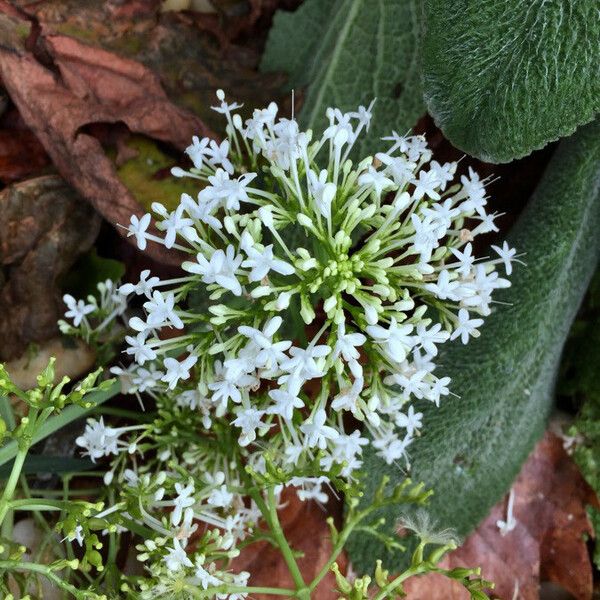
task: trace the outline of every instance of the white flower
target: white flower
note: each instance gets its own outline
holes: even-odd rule
[[[194,505],[196,500],[193,498],[194,490],[195,492],[193,483],[189,483],[186,487],[181,483],[175,483],[175,489],[178,495],[173,501],[174,508],[171,514],[171,521],[172,525],[177,526],[181,521],[185,509]]]
[[[168,384],[169,389],[174,389],[180,379],[183,380],[187,380],[190,376],[190,369],[196,364],[198,357],[193,354],[191,354],[181,362],[173,358],[165,358],[164,363],[166,372],[160,379]]]
[[[147,326],[150,328],[160,327],[166,324],[170,324],[177,329],[183,329],[183,323],[177,313],[175,307],[175,298],[173,293],[162,294],[159,290],[155,290],[152,295],[152,299],[144,303],[144,307],[148,313],[147,320]]]
[[[93,462],[99,458],[113,454],[118,454],[119,450],[118,446],[119,436],[122,430],[105,426],[102,416],[98,421],[91,418],[87,420],[84,433],[76,439],[76,444],[85,450],[84,454],[90,457]]]
[[[459,262],[460,266],[456,271],[464,276],[468,275],[474,262],[475,258],[472,254],[472,243],[467,243],[462,253],[454,248],[450,248],[451,251],[456,258]]]
[[[413,193],[413,198],[418,200],[426,196],[434,200],[439,200],[440,196],[436,189],[440,187],[440,182],[435,172],[432,170],[427,171],[420,170],[418,179],[413,179],[412,182],[415,186],[415,189]]]
[[[282,317],[276,316],[266,322],[262,331],[248,326],[240,326],[238,329],[239,333],[249,338],[255,344],[257,350],[255,361],[256,366],[260,368],[273,369],[288,359],[284,352],[289,349],[292,343],[291,341],[285,340],[274,342],[272,338],[282,324]]]
[[[312,194],[320,214],[326,219],[330,219],[331,213],[331,204],[337,192],[337,186],[333,183],[327,181],[328,173],[326,170],[322,170],[318,177],[311,169],[308,173],[309,188]]]
[[[412,437],[415,431],[421,427],[423,414],[421,413],[415,413],[413,405],[408,408],[407,414],[402,413],[398,413],[395,418],[395,421],[398,427],[405,428],[408,436]]]
[[[267,410],[267,414],[275,414],[280,416],[289,421],[293,418],[294,408],[301,408],[305,405],[301,399],[285,390],[281,389],[271,390],[267,394],[275,401],[275,405],[268,408]]]
[[[265,415],[265,411],[250,407],[238,409],[236,419],[231,423],[242,430],[240,438],[240,445],[245,446],[256,439],[256,429],[261,428],[266,428],[270,427],[260,419]]]
[[[250,247],[245,250],[249,258],[242,263],[242,267],[248,268],[252,268],[248,281],[255,282],[262,280],[271,270],[283,275],[292,275],[296,270],[288,263],[282,260],[274,258],[273,249],[273,245],[269,245],[260,250],[255,247]]]
[[[68,309],[65,313],[65,316],[72,319],[75,327],[79,326],[86,315],[91,313],[97,308],[92,304],[87,304],[82,300],[76,300],[70,294],[66,294],[62,297],[65,304],[66,304]]]
[[[148,345],[145,332],[140,332],[136,337],[126,336],[125,339],[128,345],[126,352],[129,355],[133,355],[136,363],[142,365],[147,361],[154,360],[157,356],[156,352]]]
[[[148,237],[147,230],[150,224],[151,219],[151,215],[148,213],[143,215],[140,220],[136,215],[132,215],[130,219],[130,224],[127,228],[127,237],[135,236],[137,245],[140,250],[145,250],[147,244],[146,241]]]
[[[318,409],[310,419],[300,426],[301,431],[306,435],[305,442],[309,448],[317,447],[323,450],[327,447],[327,440],[336,440],[340,433],[335,429],[329,426],[325,425],[326,419],[326,414],[324,409]]]
[[[196,169],[201,169],[203,165],[204,159],[208,154],[208,147],[210,139],[205,137],[200,140],[197,136],[193,136],[191,145],[186,148],[185,152],[190,157]]]
[[[447,188],[447,183],[451,182],[454,177],[456,171],[457,163],[446,163],[442,165],[435,160],[430,163],[431,171],[435,176],[439,183],[440,190],[443,191]]]
[[[429,283],[424,285],[425,289],[433,293],[440,299],[444,300],[448,299],[453,300],[457,300],[456,290],[460,287],[460,282],[456,281],[450,281],[450,272],[447,268],[440,272],[436,283]]]
[[[483,319],[477,318],[471,319],[467,309],[461,308],[458,314],[458,325],[451,335],[450,339],[455,339],[460,336],[462,343],[465,344],[469,341],[469,336],[474,337],[478,337],[479,335],[477,328],[483,324]]]
[[[150,299],[154,287],[160,283],[160,279],[157,277],[150,277],[150,270],[147,269],[142,271],[141,270],[139,282],[137,284],[127,283],[120,286],[119,293],[126,296],[132,293],[139,295],[144,295]]]
[[[413,440],[409,435],[400,440],[395,434],[389,434],[381,438],[374,440],[373,444],[378,450],[377,454],[383,458],[388,465],[401,458],[406,456],[406,452],[407,448]]]
[[[409,324],[403,325],[399,325],[393,316],[387,329],[379,325],[373,325],[367,326],[366,331],[376,342],[385,344],[389,355],[395,362],[402,362],[415,343],[410,335],[413,330],[413,326]]]
[[[167,567],[171,571],[177,571],[183,567],[192,567],[194,566],[177,538],[173,538],[173,548],[169,549],[167,554],[163,559]]]
[[[207,500],[208,504],[217,507],[226,508],[230,506],[234,498],[234,495],[228,491],[227,486],[223,484],[218,488],[212,490],[210,495]]]
[[[341,322],[338,326],[337,333],[337,340],[333,352],[332,360],[336,360],[341,355],[346,362],[356,361],[360,357],[360,353],[356,348],[363,345],[366,341],[366,336],[360,333],[345,333],[345,323]]]
[[[233,173],[234,169],[232,164],[228,157],[230,145],[228,140],[224,140],[219,144],[214,140],[210,140],[209,147],[206,151],[205,155],[209,157],[209,162],[213,165],[219,164],[229,173]]]
[[[225,251],[219,249],[215,250],[208,261],[202,253],[197,254],[197,263],[184,262],[182,268],[189,272],[202,275],[202,281],[207,284],[216,283],[222,287],[232,292],[235,296],[240,296],[242,292],[242,288],[237,278],[236,273],[241,264],[243,259],[241,255],[236,255],[234,247],[230,244]]]
[[[505,270],[507,275],[511,275],[512,271],[512,262],[516,253],[516,249],[509,247],[506,241],[504,241],[502,247],[500,247],[493,245],[491,246],[496,252],[505,266]]]
[[[422,348],[431,356],[436,356],[438,351],[436,345],[443,343],[449,339],[450,333],[446,331],[442,331],[442,324],[436,323],[428,330],[424,324],[418,324],[416,332],[416,338]]]
[[[373,166],[369,166],[368,171],[365,173],[361,174],[358,180],[359,185],[365,186],[371,188],[378,199],[380,197],[384,190],[394,186],[394,181],[388,178],[383,171],[377,171]]]

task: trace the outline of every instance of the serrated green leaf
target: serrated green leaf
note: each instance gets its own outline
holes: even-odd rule
[[[360,104],[367,106],[376,97],[372,127],[368,135],[357,142],[357,150],[365,155],[379,149],[378,140],[382,135],[388,135],[394,129],[403,134],[412,127],[424,112],[417,45],[419,30],[419,3],[415,0],[379,0],[375,2],[363,0],[306,0],[294,13],[277,11],[269,36],[261,67],[264,71],[277,70],[288,72],[290,87],[307,87],[299,120],[305,128],[321,128],[326,122],[325,111],[329,106],[337,107],[344,111],[355,110]]]
[[[594,0],[532,0],[525,2],[518,0],[481,0],[477,3],[466,0],[427,0],[425,4],[425,29],[422,46],[423,77],[424,93],[429,111],[448,139],[457,147],[488,162],[506,162],[524,155],[574,131],[577,126],[592,120],[600,105],[600,57],[598,7]]]
[[[429,509],[434,521],[442,527],[452,527],[462,536],[477,525],[508,488],[534,444],[544,431],[553,400],[553,387],[562,347],[599,257],[600,201],[600,123],[593,123],[562,143],[551,161],[541,182],[510,235],[510,243],[526,254],[527,267],[517,265],[512,276],[512,287],[497,294],[496,299],[506,304],[498,304],[481,331],[481,337],[464,346],[460,344],[449,345],[438,359],[441,373],[452,377],[451,390],[461,397],[442,402],[442,407],[424,406],[424,435],[411,446],[413,462],[411,477],[435,489]],[[385,558],[386,565],[397,569],[401,558],[385,552],[377,541],[364,537],[354,537],[349,546],[350,558],[359,569],[368,569],[374,556]],[[396,480],[402,477],[399,467],[386,465],[371,452],[365,451],[364,469],[368,475],[368,489],[374,490],[384,473]],[[398,516],[398,509],[393,507],[384,512],[391,533]],[[370,495],[366,494],[364,503],[370,503]]]

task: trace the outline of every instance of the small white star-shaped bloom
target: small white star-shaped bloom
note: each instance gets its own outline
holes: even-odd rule
[[[301,445],[288,444],[285,449],[284,454],[286,463],[291,464],[297,464],[298,461],[304,449]]]
[[[243,384],[246,376],[238,374],[232,379],[230,373],[226,370],[224,366],[220,361],[215,361],[215,380],[209,383],[208,387],[213,393],[211,400],[213,403],[218,405],[217,411],[217,416],[223,416],[227,408],[227,404],[230,399],[236,403],[242,402],[242,395],[240,388],[245,387]],[[255,382],[254,378],[250,381]]]
[[[392,131],[392,135],[380,138],[384,141],[392,141],[393,143],[392,147],[386,153],[390,155],[398,149],[401,153],[406,153],[409,147],[410,143],[410,138],[406,136],[400,136],[396,131]]]
[[[303,382],[314,378],[322,377],[324,374],[322,363],[322,359],[331,353],[332,349],[327,345],[315,345],[305,349],[297,347],[293,347],[289,349],[290,358],[280,363],[281,370],[289,374],[283,376],[278,379],[279,384],[287,383],[289,391],[294,391],[301,386]]]
[[[330,139],[334,140],[340,132],[344,132],[348,135],[346,139],[352,141],[354,138],[354,130],[351,121],[352,113],[343,113],[339,108],[328,108],[326,112],[330,125],[324,130],[323,139]]]
[[[150,369],[140,368],[137,369],[133,378],[133,383],[140,393],[144,391],[154,389],[157,385],[163,374],[162,372],[158,371],[154,365],[150,365]]]
[[[477,328],[483,324],[483,319],[477,318],[471,319],[467,309],[461,308],[458,314],[458,323],[456,328],[449,339],[455,339],[460,336],[462,343],[467,344],[470,336],[473,337],[478,337],[480,334]]]
[[[471,270],[471,268],[474,264],[475,258],[472,254],[472,243],[467,243],[462,252],[454,248],[450,248],[452,253],[460,263],[460,267],[455,271],[463,276],[467,276]]]
[[[411,136],[407,138],[407,146],[406,153],[409,159],[414,162],[419,162],[419,160],[424,159],[425,163],[431,156],[431,151],[428,146],[426,139],[423,135],[418,135],[416,136]]]
[[[183,204],[180,204],[175,211],[167,214],[165,218],[157,224],[157,228],[166,232],[164,240],[164,244],[167,249],[172,248],[175,242],[177,234],[183,235],[186,240],[193,242],[199,240],[198,234],[196,230],[193,226],[194,223],[192,219],[183,216],[183,212],[185,208]]]
[[[395,187],[395,184],[393,180],[387,177],[384,171],[378,171],[371,165],[370,165],[367,172],[361,174],[358,179],[358,184],[364,186],[371,188],[377,198],[381,197],[383,191]]]
[[[256,439],[256,429],[261,428],[268,428],[270,426],[261,420],[265,413],[265,411],[251,407],[241,408],[236,413],[236,419],[231,423],[242,430],[239,440],[240,446],[246,446]]]
[[[219,201],[202,202],[200,201],[196,202],[188,193],[183,193],[181,196],[181,205],[192,218],[200,221],[215,230],[222,229],[222,224],[217,217],[216,218],[213,214],[219,206]],[[197,196],[200,200],[200,195]]]
[[[390,156],[389,153],[377,153],[376,157],[382,164],[386,165],[386,172],[390,174],[397,186],[403,186],[412,179],[416,167],[416,163],[410,161],[404,156]]]
[[[478,217],[481,221],[477,228],[477,232],[480,233],[498,232],[500,230],[497,226],[494,221],[497,215],[495,214],[485,214]]]
[[[173,501],[174,508],[170,516],[171,524],[177,526],[181,521],[185,509],[194,505],[195,504],[195,500],[192,495],[195,492],[193,483],[190,483],[186,486],[179,482],[175,484],[175,490],[178,495]]]
[[[337,331],[337,340],[334,347],[332,359],[335,360],[341,355],[346,362],[358,361],[360,354],[356,348],[363,345],[366,341],[366,337],[364,334],[355,332],[346,334],[345,329],[345,322],[342,321],[338,326]]]
[[[480,180],[479,175],[469,166],[469,173],[468,177],[464,175],[461,178],[461,182],[463,186],[463,189],[469,199],[461,204],[461,210],[469,212],[468,211],[476,210],[480,215],[484,215],[484,207],[487,203],[485,199],[486,194],[484,185]]]
[[[372,118],[372,111],[375,101],[373,99],[368,107],[361,105],[356,112],[351,112],[350,116],[357,119],[360,127],[364,127],[368,132]]]
[[[460,214],[460,210],[457,208],[452,208],[453,203],[453,199],[447,199],[441,203],[434,203],[430,208],[426,206],[423,210],[423,214],[429,216],[432,222],[437,224],[436,235],[440,238],[444,237],[448,228],[450,227],[454,219]]]
[[[413,213],[411,216],[411,222],[415,230],[415,238],[413,244],[415,250],[421,254],[421,260],[425,262],[430,260],[433,249],[438,245],[437,224],[432,222],[430,217],[426,216],[421,219],[418,215]]]
[[[134,236],[136,240],[137,245],[140,250],[145,250],[147,245],[146,241],[148,236],[147,232],[151,219],[151,215],[147,213],[140,218],[135,215],[131,216],[129,225],[127,228],[127,237]]]
[[[64,294],[63,300],[68,309],[65,313],[65,317],[72,319],[75,327],[78,327],[86,316],[94,311],[96,307],[92,304],[87,304],[82,300],[77,300],[72,296],[68,294]]]
[[[278,389],[274,390],[269,390],[268,395],[275,401],[275,405],[268,408],[266,412],[269,414],[275,414],[280,416],[289,421],[291,421],[293,416],[294,408],[302,408],[306,404],[298,397],[283,389]]]
[[[413,405],[408,408],[407,414],[400,412],[395,417],[396,426],[406,429],[408,436],[412,437],[415,431],[422,427],[422,423],[423,413],[415,413]]]
[[[148,345],[145,332],[139,332],[136,337],[130,336],[126,336],[125,339],[128,345],[126,352],[129,355],[133,355],[136,363],[142,365],[147,361],[154,360],[157,356],[156,352]]]
[[[451,182],[454,177],[455,171],[456,173],[457,163],[446,163],[442,165],[435,160],[430,163],[430,169],[435,175],[439,183],[440,190],[443,191],[447,188],[447,183]]]
[[[238,327],[238,332],[247,337],[254,343],[259,350],[256,356],[256,366],[260,368],[273,369],[288,357],[283,353],[291,347],[292,341],[284,340],[277,342],[272,341],[273,336],[279,329],[283,321],[281,317],[275,316],[268,320],[265,324],[262,330],[247,326],[242,326]]]
[[[194,566],[184,549],[177,538],[173,538],[173,548],[169,549],[167,554],[163,559],[167,567],[171,571],[177,571],[184,567],[192,567]]]
[[[242,289],[235,273],[243,261],[243,256],[235,254],[235,248],[230,244],[224,252],[222,249],[215,250],[209,260],[201,253],[197,253],[197,263],[192,263],[187,261],[182,264],[182,268],[189,272],[201,275],[204,283],[209,284],[216,283],[239,297],[242,293]]]
[[[350,411],[357,414],[358,410],[356,405],[362,391],[364,384],[364,380],[356,378],[353,383],[352,386],[341,390],[339,394],[334,399],[331,404],[331,408],[336,411],[345,410]]]
[[[373,446],[378,450],[377,454],[383,458],[388,465],[401,458],[406,457],[407,448],[413,440],[413,438],[407,435],[401,441],[396,435],[390,432],[373,441]]]
[[[329,426],[325,425],[326,419],[326,414],[323,408],[317,410],[310,419],[300,426],[300,429],[305,436],[305,443],[310,448],[318,447],[323,451],[327,446],[327,440],[336,440],[340,433],[335,429]]]
[[[242,263],[242,267],[252,268],[248,278],[250,282],[256,282],[261,280],[272,270],[283,275],[290,275],[296,272],[294,267],[288,263],[274,257],[273,249],[272,243],[260,250],[253,246],[245,249],[248,258]]]
[[[210,587],[216,587],[220,586],[224,584],[224,582],[213,575],[206,570],[201,564],[197,563],[196,568],[194,575],[198,583],[203,590],[206,590]],[[227,598],[231,598],[231,595],[227,594]],[[214,110],[218,110],[214,107],[210,107]],[[221,596],[217,594],[217,598]],[[229,105],[232,106],[236,105]]]
[[[234,168],[228,156],[230,145],[228,140],[224,140],[219,144],[214,140],[210,140],[209,147],[205,153],[208,158],[208,161],[214,166],[219,164],[230,174],[234,172]]]
[[[328,499],[328,495],[322,490],[322,485],[329,482],[328,478],[324,476],[319,477],[294,477],[290,479],[289,484],[299,489],[296,490],[297,496],[300,501],[304,501],[315,500],[323,504],[327,503]]]
[[[439,187],[440,183],[436,176],[435,172],[432,170],[426,171],[422,169],[419,173],[419,178],[411,181],[415,187],[413,194],[414,199],[419,200],[426,196],[434,200],[439,200],[441,195],[435,190]]]
[[[395,373],[391,378],[395,383],[402,387],[405,395],[406,396],[414,395],[417,399],[423,399],[430,389],[430,384],[425,379],[428,374],[426,371],[417,371],[409,374]]]
[[[144,295],[150,299],[154,287],[160,283],[160,279],[154,276],[150,277],[150,269],[146,269],[140,272],[140,278],[138,284],[126,283],[119,287],[119,293],[126,296],[132,293],[139,295]]]
[[[358,454],[362,454],[362,447],[369,444],[369,440],[361,436],[360,430],[356,430],[350,434],[341,434],[333,441],[334,447],[334,455],[337,462],[350,461]]]
[[[161,378],[161,380],[168,384],[169,389],[174,390],[179,380],[187,380],[190,376],[190,369],[196,364],[198,357],[193,354],[191,354],[182,361],[169,357],[164,359],[164,365],[166,372]]]
[[[212,110],[218,113],[228,115],[233,111],[243,107],[243,104],[239,104],[238,102],[234,102],[230,104],[225,101],[225,94],[222,89],[218,89],[216,93],[217,97],[220,102],[219,106],[211,106]]]
[[[425,325],[421,323],[417,325],[416,335],[416,339],[420,345],[430,356],[437,356],[437,349],[436,344],[440,344],[445,342],[450,338],[450,333],[442,329],[442,325],[439,323],[434,324],[428,331]]]
[[[177,313],[175,307],[175,298],[172,292],[163,295],[159,290],[155,290],[152,295],[152,299],[144,303],[143,305],[147,312],[147,324],[148,328],[152,328],[159,327],[165,324],[170,324],[177,329],[182,329],[184,325]]]
[[[192,144],[185,149],[185,153],[189,156],[193,163],[195,168],[201,169],[204,161],[204,157],[208,156],[208,148],[210,139],[206,137],[200,139],[196,136],[193,136],[192,140]]]
[[[512,262],[516,253],[516,249],[508,247],[508,242],[504,241],[502,247],[500,247],[493,245],[491,247],[498,255],[504,264],[506,275],[512,275]]]
[[[425,289],[436,295],[439,299],[444,300],[448,299],[453,300],[457,300],[456,291],[460,287],[460,282],[456,280],[452,281],[450,279],[450,271],[447,269],[443,269],[438,275],[437,283],[428,283],[424,285]]]
[[[408,352],[412,349],[414,342],[410,335],[413,330],[413,325],[408,324],[404,325],[399,325],[393,316],[387,329],[379,325],[373,325],[367,326],[366,331],[376,342],[385,344],[388,354],[394,361],[399,363],[404,361]]]
[[[76,439],[75,444],[85,449],[83,454],[90,457],[93,463],[99,458],[113,454],[118,454],[119,450],[117,443],[122,430],[105,426],[102,416],[98,421],[92,418],[88,419],[85,427],[84,433]]]
[[[309,170],[308,175],[309,188],[320,213],[324,218],[329,219],[331,215],[331,206],[337,192],[337,186],[333,183],[327,181],[328,175],[327,170],[322,170],[317,178],[315,171]]]
[[[215,488],[211,493],[208,499],[207,498],[207,503],[213,506],[217,507],[226,508],[230,506],[233,501],[234,497],[232,493],[228,491],[227,486],[224,484],[219,487],[220,488]]]
[[[439,407],[441,397],[450,394],[448,386],[451,382],[451,378],[447,377],[441,378],[436,378],[435,383],[429,389],[426,393],[425,396],[426,399],[432,402]]]

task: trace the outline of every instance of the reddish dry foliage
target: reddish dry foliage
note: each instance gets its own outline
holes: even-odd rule
[[[482,576],[496,583],[492,596],[506,600],[539,600],[539,582],[549,581],[560,586],[578,600],[591,600],[593,590],[592,569],[585,537],[593,534],[586,512],[586,505],[598,503],[594,492],[583,479],[577,467],[564,450],[561,439],[549,432],[538,444],[523,467],[513,487],[514,497],[514,514],[518,525],[503,537],[495,523],[506,518],[506,499],[494,507],[486,520],[467,539],[463,545],[445,559],[443,566],[447,568],[462,566],[482,566]],[[461,587],[438,575],[414,578],[406,586],[409,600],[462,600],[470,597]]]

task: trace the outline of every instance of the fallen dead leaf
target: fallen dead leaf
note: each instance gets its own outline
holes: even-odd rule
[[[304,553],[297,561],[306,582],[310,582],[317,574],[328,560],[332,549],[326,518],[331,514],[341,514],[341,506],[334,498],[330,498],[325,510],[313,501],[303,502],[298,499],[294,490],[286,487],[282,496],[282,505],[278,514],[287,539],[292,549]],[[247,571],[251,573],[250,584],[254,586],[273,586],[285,588],[294,588],[293,582],[286,565],[279,551],[267,542],[258,542],[244,549],[239,557],[233,563],[233,571]],[[320,600],[337,600],[339,593],[335,592],[335,578],[330,572],[322,581],[313,594],[313,598]],[[338,562],[343,573],[347,564],[346,556],[342,554]],[[257,600],[270,600],[272,596],[257,594],[252,595]]]
[[[41,342],[58,334],[57,320],[64,310],[58,285],[60,279],[69,269],[79,255],[91,247],[99,231],[100,219],[83,199],[58,176],[44,176],[12,185],[0,192],[0,264],[3,268],[0,275],[0,360],[7,360],[20,356],[32,342]]]
[[[118,56],[102,49],[88,46],[73,38],[59,35],[49,36],[43,41],[59,74],[39,62],[34,54],[26,49],[23,31],[27,23],[6,15],[0,15],[0,75],[6,88],[24,120],[44,146],[58,170],[112,224],[127,224],[132,214],[142,215],[143,211],[127,187],[119,180],[112,162],[105,154],[99,141],[84,131],[86,125],[97,122],[124,123],[131,130],[171,144],[180,149],[186,146],[193,135],[211,135],[210,130],[192,113],[176,106],[167,97],[156,75],[138,62]],[[178,260],[177,255],[151,243],[147,248],[165,261]]]
[[[506,499],[495,506],[487,518],[460,548],[448,555],[441,565],[446,568],[481,566],[483,578],[496,582],[493,597],[505,600],[538,600],[540,583],[548,581],[560,586],[577,600],[591,600],[593,584],[592,567],[585,538],[594,534],[586,513],[587,504],[597,505],[598,501],[593,491],[584,480],[575,464],[563,449],[562,440],[548,431],[528,459],[513,486],[515,528],[503,536],[496,524],[498,520],[506,520],[507,503]],[[462,600],[470,597],[461,586],[438,575],[430,575],[409,580],[406,586],[407,600]]]

